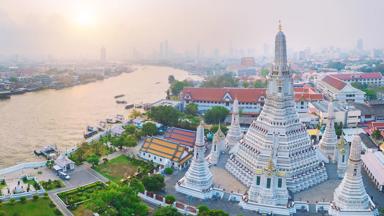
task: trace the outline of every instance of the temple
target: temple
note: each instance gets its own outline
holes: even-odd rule
[[[334,197],[333,201],[330,206],[329,214],[333,216],[369,216],[378,215],[378,212],[369,196],[366,192],[363,182],[361,171],[361,153],[362,149],[360,137],[356,134],[351,145],[350,153],[348,161],[347,169],[344,177],[342,181],[339,185],[334,192]]]
[[[225,136],[223,132],[222,133],[221,128],[220,125],[217,131],[214,135],[212,142],[212,145],[210,154],[208,156],[208,160],[209,164],[214,165],[216,165],[218,162],[221,154],[225,149]]]
[[[185,174],[183,178],[178,181],[175,186],[176,191],[187,195],[202,199],[208,199],[212,198],[213,194],[213,177],[210,171],[204,154],[205,152],[204,129],[202,123],[197,127],[196,138],[194,149],[194,155],[190,166]]]
[[[334,112],[333,103],[331,100],[328,105],[328,122],[327,122],[325,130],[321,140],[320,139],[319,147],[321,152],[326,158],[332,162],[335,162],[336,158],[336,154],[337,138],[334,125],[334,118],[335,120]]]
[[[228,150],[235,152],[238,147],[240,141],[242,137],[242,134],[239,122],[239,103],[237,99],[235,99],[233,103],[231,125],[226,137],[225,144]]]
[[[343,178],[344,176],[348,161],[349,149],[349,144],[346,142],[345,141],[344,136],[342,135],[339,140],[338,144],[337,145],[336,155],[337,163],[337,174],[339,178]]]
[[[326,180],[327,175],[324,163],[320,161],[315,149],[311,143],[304,126],[300,121],[295,107],[293,83],[292,77],[287,62],[286,41],[285,36],[280,27],[275,39],[275,58],[272,70],[268,77],[268,86],[266,92],[266,97],[264,106],[262,111],[256,120],[251,125],[235,153],[231,155],[226,164],[225,167],[232,175],[248,187],[252,185],[259,170],[268,166],[273,149],[276,148],[276,152],[274,165],[280,172],[284,172],[284,179],[287,189],[294,193],[309,188]],[[279,185],[274,183],[273,188]],[[268,185],[262,185],[259,187],[265,187]]]

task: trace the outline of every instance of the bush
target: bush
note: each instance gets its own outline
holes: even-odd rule
[[[162,175],[157,174],[155,175],[149,176],[145,176],[142,180],[144,186],[146,190],[155,192],[158,191],[162,190],[165,187],[164,178]]]
[[[62,215],[62,214],[59,209],[55,209],[54,213],[57,215]]]
[[[10,204],[13,205],[15,204],[16,200],[13,198],[12,197],[9,201]]]
[[[24,204],[25,202],[26,204],[26,197],[21,197],[20,200],[20,202]]]
[[[35,201],[39,199],[39,196],[37,195],[33,195],[33,200]]]
[[[174,174],[173,173],[173,168],[169,167],[168,167],[164,169],[164,173],[168,175]]]
[[[170,195],[166,195],[165,198],[166,203],[169,204],[173,204],[176,200],[176,198],[174,196]]]

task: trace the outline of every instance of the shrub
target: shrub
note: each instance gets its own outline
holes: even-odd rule
[[[62,214],[59,209],[55,209],[54,213],[57,215],[62,215]]]
[[[10,204],[13,205],[15,204],[16,200],[13,198],[12,197],[9,201]]]
[[[164,173],[168,175],[174,174],[173,173],[173,168],[169,167],[168,167],[164,169]]]
[[[170,195],[166,195],[165,198],[166,203],[169,204],[173,204],[176,200],[176,198],[174,196]]]
[[[37,195],[33,195],[33,200],[35,201],[39,199],[39,196]]]
[[[20,200],[20,202],[24,204],[25,202],[26,204],[26,197],[21,197]]]

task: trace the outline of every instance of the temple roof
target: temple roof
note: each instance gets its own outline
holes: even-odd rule
[[[173,127],[171,127],[167,129],[164,135],[164,139],[190,147],[193,147],[195,143],[196,137],[196,132],[194,131]]]
[[[343,81],[333,76],[329,75],[328,75],[324,77],[323,76],[322,81],[335,88],[339,90],[342,90],[347,84]]]

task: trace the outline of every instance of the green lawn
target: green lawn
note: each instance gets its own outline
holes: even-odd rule
[[[19,215],[20,216],[54,216],[59,214],[55,214],[55,211],[56,207],[52,205],[53,207],[50,206],[51,201],[52,200],[43,198],[39,198],[39,199],[35,201],[31,200],[27,200],[25,204],[18,202],[16,202],[16,203],[12,205],[8,203],[3,203],[0,208],[0,215],[9,216]]]
[[[121,155],[117,157],[99,165],[94,168],[97,171],[113,182],[120,182],[121,179],[126,178],[130,176],[134,176],[138,171],[145,173],[149,172],[152,168],[153,170],[153,165],[152,165],[147,162],[141,160],[128,157],[124,155]]]

